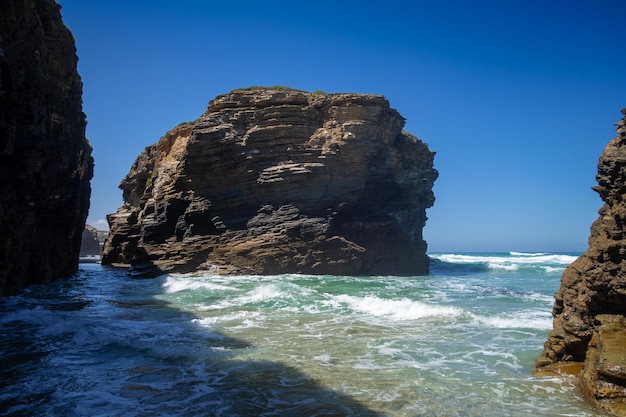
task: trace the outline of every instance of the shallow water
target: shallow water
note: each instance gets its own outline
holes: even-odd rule
[[[578,396],[572,378],[533,377],[533,366],[551,327],[552,297],[565,266],[576,258],[569,254],[433,254],[430,277],[350,277],[290,275],[270,276],[217,276],[206,273],[166,275],[152,280],[131,280],[123,270],[85,263],[74,277],[23,291],[20,295],[0,300],[0,415],[85,416],[307,416],[319,415],[458,416],[600,416]]]

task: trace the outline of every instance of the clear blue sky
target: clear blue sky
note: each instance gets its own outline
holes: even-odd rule
[[[84,90],[84,109],[88,119],[87,134],[93,146],[96,163],[89,223],[101,228],[101,220],[121,206],[123,194],[117,187],[139,152],[180,122],[196,119],[216,95],[251,85],[283,85],[310,91],[380,93],[407,119],[405,129],[423,139],[436,153],[435,164],[441,175],[435,184],[436,205],[427,212],[429,219],[424,232],[430,251],[583,251],[602,200],[589,188],[594,185],[598,158],[606,143],[615,136],[615,126],[626,103],[626,39],[624,29],[626,4],[623,0],[573,1],[528,0],[356,1],[204,1],[60,0],[65,23],[75,35]]]

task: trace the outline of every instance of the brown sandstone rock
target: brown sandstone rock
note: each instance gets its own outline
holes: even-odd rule
[[[366,275],[371,274],[424,274],[428,272],[428,259],[421,231],[426,221],[425,209],[433,204],[432,185],[438,174],[433,168],[433,153],[416,137],[402,130],[404,120],[382,96],[358,94],[318,94],[283,88],[257,88],[234,91],[211,100],[207,110],[195,123],[182,123],[141,153],[121,185],[125,204],[108,218],[111,229],[103,250],[103,263],[130,263],[144,275],[212,268],[215,272],[272,274],[295,273]]]
[[[626,319],[621,315],[598,315],[596,319],[597,324],[589,344],[583,368],[580,377],[582,391],[590,401],[607,410],[618,415],[626,415]]]
[[[537,369],[565,365],[573,362],[584,363],[581,374],[581,387],[589,399],[616,414],[626,416],[624,401],[626,397],[626,381],[623,374],[625,368],[626,332],[624,317],[626,311],[626,109],[623,109],[624,118],[617,125],[617,136],[608,143],[599,160],[597,179],[598,185],[594,188],[600,195],[605,204],[599,211],[599,218],[592,224],[588,250],[564,271],[559,289],[556,294],[553,310],[554,326],[545,344],[543,353],[537,361]]]
[[[13,0],[0,0],[0,295],[8,295],[29,284],[47,283],[58,277],[70,275],[77,270],[81,236],[89,208],[90,182],[93,172],[91,148],[85,137],[85,116],[82,111],[82,83],[77,71],[77,60],[73,36],[62,22],[58,3],[52,0],[17,1]]]

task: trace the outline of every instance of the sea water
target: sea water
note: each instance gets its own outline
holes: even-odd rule
[[[380,276],[370,277],[289,275],[267,276],[220,276],[205,272],[167,275],[148,280],[131,280],[123,269],[83,263],[75,276],[44,286],[30,287],[16,296],[0,299],[0,415],[5,416],[516,416],[600,416],[582,400],[572,377],[533,377],[534,363],[552,326],[551,307],[564,267],[575,259],[575,254],[514,253],[432,254],[430,276]]]

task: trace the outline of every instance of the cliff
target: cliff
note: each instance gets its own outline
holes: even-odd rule
[[[616,414],[626,416],[626,321],[624,317],[626,311],[626,109],[623,109],[624,118],[617,124],[617,136],[608,143],[599,160],[597,179],[598,184],[594,188],[605,203],[599,211],[599,218],[592,224],[588,250],[564,271],[559,289],[556,294],[553,310],[554,326],[545,344],[543,353],[537,362],[537,369],[571,369],[573,364],[581,365],[580,382],[582,391],[591,402]]]
[[[81,246],[79,256],[99,256],[101,252],[101,248],[99,240],[99,234],[97,230],[93,227],[89,225],[86,225],[82,233],[81,238]]]
[[[0,295],[8,295],[29,284],[47,283],[58,277],[70,275],[77,270],[81,236],[89,207],[90,185],[93,169],[90,147],[85,137],[85,116],[82,111],[82,83],[77,71],[77,59],[73,36],[61,21],[60,6],[53,0],[20,1],[0,0],[0,237]]]
[[[438,173],[433,168],[433,154],[421,140],[402,130],[405,119],[380,95],[311,93],[285,88],[250,88],[215,97],[198,121],[179,125],[141,153],[120,185],[125,203],[109,218],[110,232],[103,248],[103,263],[132,264],[131,271],[149,276],[172,271],[183,272],[209,268],[218,273],[278,274],[283,273],[337,274],[356,275],[387,274],[415,275],[428,273],[428,259],[422,233],[426,219],[425,210],[434,203],[432,187]]]

